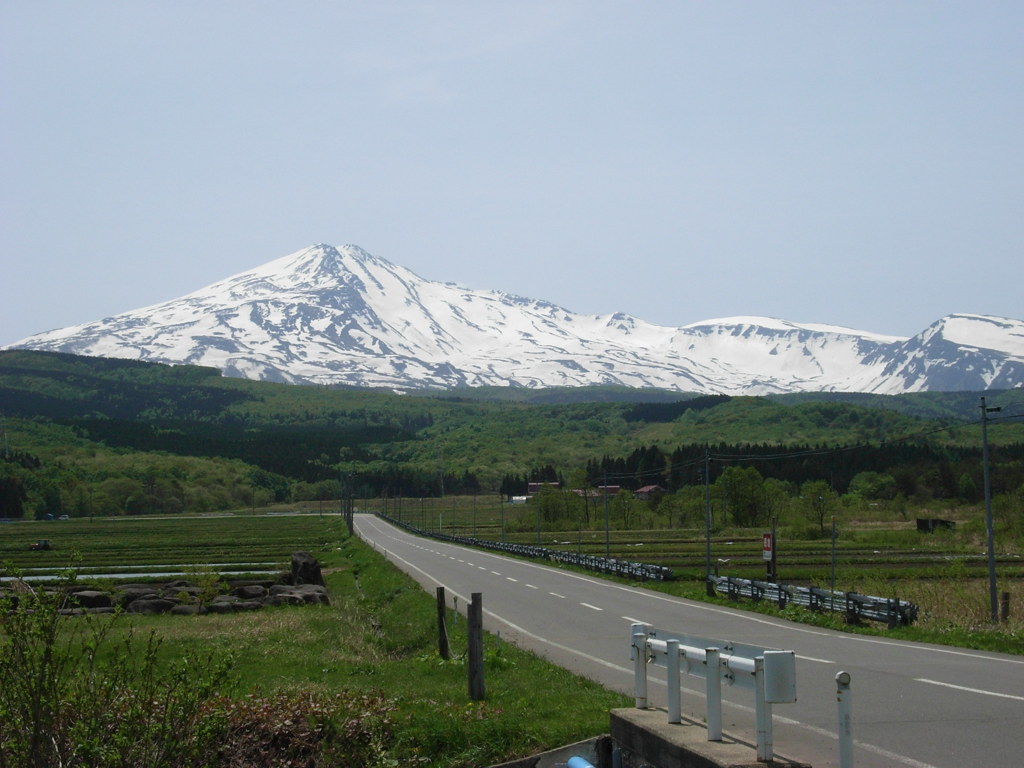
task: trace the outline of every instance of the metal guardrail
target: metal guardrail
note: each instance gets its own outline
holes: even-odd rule
[[[471,537],[462,537],[426,531],[377,512],[378,517],[415,534],[439,540],[512,554],[517,556],[565,563],[593,571],[641,580],[672,580],[673,574],[669,567],[558,550],[532,545],[496,541]]]
[[[757,761],[772,762],[774,748],[772,713],[772,704],[796,702],[796,656],[792,650],[777,650],[737,643],[723,642],[661,631],[635,622],[630,629],[630,652],[634,667],[634,694],[636,708],[648,708],[647,671],[649,665],[665,667],[668,696],[668,724],[681,723],[681,697],[680,674],[705,678],[707,741],[722,741],[722,685],[749,689],[754,692]]]
[[[783,607],[791,603],[817,611],[842,611],[851,623],[863,620],[883,622],[890,628],[908,625],[916,620],[919,608],[916,604],[896,598],[875,597],[851,592],[834,591],[813,587],[779,584],[763,581],[724,576],[710,576],[708,580],[718,593],[733,599],[743,597],[755,600],[770,600]]]

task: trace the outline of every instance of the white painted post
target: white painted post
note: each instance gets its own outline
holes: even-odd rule
[[[757,760],[763,762],[772,761],[773,755],[772,709],[766,698],[764,672],[764,656],[754,658],[755,692],[755,716],[757,739]]]
[[[850,687],[851,677],[848,672],[840,671],[835,677],[837,688],[838,716],[839,751],[839,768],[853,768],[852,706],[852,693]]]
[[[666,642],[667,689],[668,713],[668,724],[681,723],[681,700],[680,667],[679,640],[669,638]]]
[[[706,648],[706,698],[708,741],[722,741],[721,668],[720,650],[714,647]]]
[[[639,709],[646,709],[648,705],[647,682],[647,663],[648,659],[646,630],[643,624],[631,624],[631,655],[634,665],[634,685],[635,707]]]

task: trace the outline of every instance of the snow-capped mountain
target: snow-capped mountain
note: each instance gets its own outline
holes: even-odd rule
[[[386,388],[396,390],[491,385],[539,387],[608,384],[727,394],[761,394],[802,391],[897,392],[1002,389],[1024,385],[1024,321],[976,315],[949,315],[912,338],[884,336],[834,326],[798,324],[760,317],[732,317],[677,327],[657,326],[627,315],[584,316],[543,301],[429,281],[354,246],[316,245],[170,301],[98,321],[30,336],[11,347],[98,356],[214,366],[233,376],[289,382]]]

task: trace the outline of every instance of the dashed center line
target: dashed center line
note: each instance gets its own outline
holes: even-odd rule
[[[511,577],[506,577],[506,579],[512,582],[518,583],[518,579]]]
[[[581,602],[580,605],[591,609],[597,611],[603,611],[604,609],[585,602]]]
[[[554,592],[549,592],[548,594],[557,598],[562,599],[566,599],[565,596]]]

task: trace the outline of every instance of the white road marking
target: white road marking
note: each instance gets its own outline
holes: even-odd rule
[[[915,678],[915,681],[940,686],[958,690],[991,696],[1011,699],[1020,701],[1024,701],[1024,696],[1003,693],[968,687],[922,678]]]
[[[511,622],[490,610],[483,608],[484,613],[523,635],[550,646],[573,654],[577,657],[629,676],[633,676],[633,670],[585,653],[536,634]],[[936,766],[916,760],[865,742],[854,740],[854,744],[858,747],[910,768],[936,768]],[[775,714],[773,716],[776,722],[785,723],[834,740],[838,739],[838,735],[832,731]],[[437,579],[412,563],[395,554],[395,559],[404,563],[412,569],[419,572],[439,586],[446,586]],[[752,713],[754,708],[723,700],[723,705],[735,708]],[[654,599],[677,603],[684,603],[683,599],[676,599],[666,596],[651,595]],[[712,612],[721,613],[729,612],[712,606],[696,606]],[[700,696],[704,693],[681,686],[681,690],[688,694]],[[826,635],[830,633],[806,629],[794,629],[809,634]],[[783,626],[776,622],[749,617],[758,623]],[[570,573],[561,572],[565,575],[585,581],[596,581]],[[664,686],[665,680],[654,678],[650,682]],[[980,655],[960,652],[959,655],[988,658]],[[606,586],[626,590],[618,585],[605,583]],[[553,596],[564,599],[565,595],[549,592]],[[467,598],[448,588],[456,597]],[[378,533],[384,532],[374,526]],[[542,567],[528,563],[532,567]]]
[[[1010,658],[995,658],[976,652],[957,650],[949,648],[941,648],[921,646],[915,650],[927,652],[967,657],[1012,664],[1024,664],[1024,659]],[[906,644],[901,642],[884,640],[857,635],[838,634],[836,639],[885,645],[891,645],[906,648]]]
[[[595,611],[603,611],[604,609],[585,602],[581,602],[580,605],[591,609]]]

